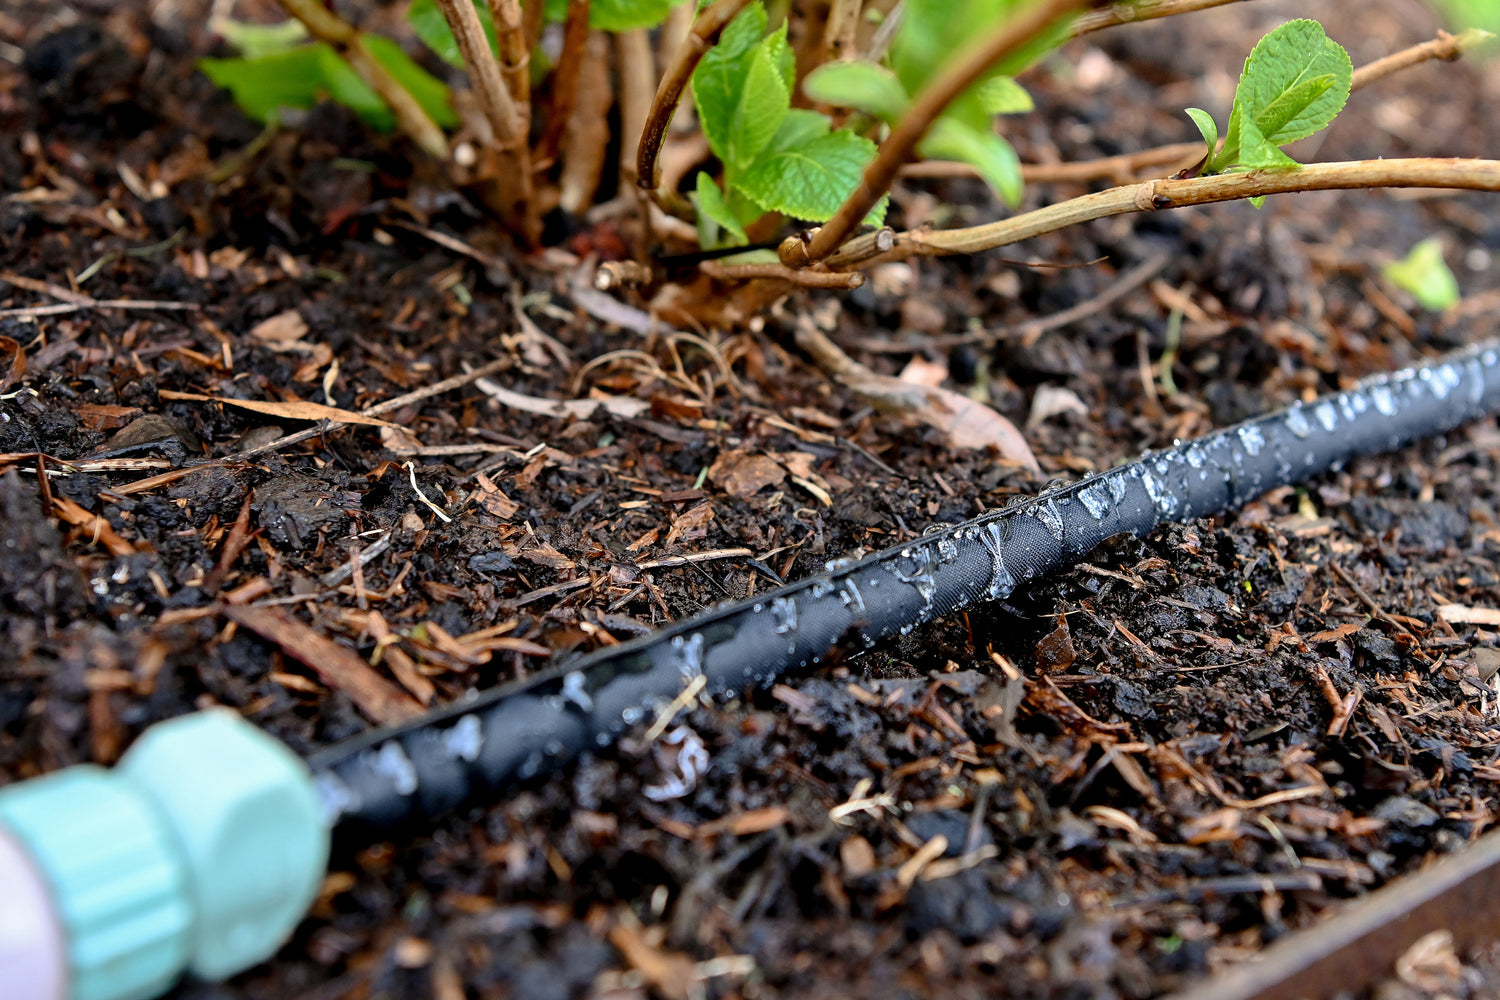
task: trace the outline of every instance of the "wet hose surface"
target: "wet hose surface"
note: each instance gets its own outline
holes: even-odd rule
[[[352,831],[377,832],[434,816],[534,777],[589,749],[607,746],[702,677],[707,693],[721,695],[768,683],[790,671],[817,663],[837,644],[853,641],[866,647],[977,602],[1001,599],[1040,576],[1070,566],[1107,539],[1124,531],[1142,537],[1160,525],[1230,511],[1276,487],[1295,484],[1339,467],[1354,457],[1384,452],[1500,410],[1500,346],[1488,344],[1454,353],[1427,365],[1365,380],[1351,388],[1179,444],[1129,463],[855,561],[832,561],[820,574],[741,602],[722,606],[638,639],[590,654],[524,681],[485,691],[397,727],[380,729],[326,748],[309,757],[331,822]]]

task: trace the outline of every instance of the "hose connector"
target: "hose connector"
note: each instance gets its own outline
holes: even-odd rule
[[[16,1000],[144,1000],[166,991],[185,970],[207,979],[221,979],[266,959],[284,942],[315,898],[326,867],[330,837],[307,768],[290,750],[228,710],[210,710],[160,724],[143,733],[114,770],[84,764],[0,790],[0,931],[0,983],[20,985]]]

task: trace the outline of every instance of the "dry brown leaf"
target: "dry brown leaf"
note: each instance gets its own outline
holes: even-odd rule
[[[993,447],[1004,457],[1034,472],[1040,472],[1039,464],[1024,438],[1012,422],[989,407],[951,390],[927,387],[870,372],[859,372],[840,376],[839,380],[871,405],[884,412],[915,418],[944,433],[953,447],[980,450]]]
[[[507,520],[519,510],[520,505],[511,499],[484,473],[479,473],[476,478],[481,491],[476,495],[477,502],[489,513],[503,520]]]
[[[9,337],[0,337],[0,357],[9,352],[10,358],[5,375],[0,375],[0,393],[18,382],[24,375],[26,367],[26,356],[24,350],[18,342]]]
[[[666,545],[678,540],[692,540],[704,537],[707,532],[707,525],[713,520],[715,513],[711,503],[705,502],[686,511],[674,518],[665,543]]]
[[[709,470],[707,478],[732,496],[748,497],[756,493],[765,486],[778,484],[785,478],[786,472],[778,462],[766,455],[752,454],[742,450],[730,450],[720,454]]]
[[[290,309],[260,322],[249,331],[249,338],[263,343],[284,345],[300,340],[310,329],[297,310]]]
[[[397,427],[398,425],[351,411],[306,401],[276,402],[234,399],[195,393],[180,392],[162,389],[157,394],[165,399],[196,401],[210,401],[234,406],[269,415],[291,419],[315,421],[329,420],[343,423],[385,427]]]

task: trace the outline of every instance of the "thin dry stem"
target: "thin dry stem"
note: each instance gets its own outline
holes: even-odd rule
[[[1437,188],[1500,191],[1500,160],[1445,158],[1409,158],[1311,164],[1293,170],[1244,172],[1182,179],[1160,179],[1112,188],[985,225],[944,231],[913,231],[897,234],[895,248],[882,254],[867,236],[852,241],[826,262],[828,266],[845,268],[910,257],[974,253],[999,247],[1082,222],[1138,211],[1146,212],[1292,192],[1390,187],[1409,188]]]
[[[810,269],[794,270],[777,263],[751,263],[735,264],[716,261],[705,261],[699,264],[699,270],[716,280],[741,281],[760,279],[780,279],[802,287],[822,289],[848,290],[861,286],[864,276],[856,272],[836,273]]]
[[[530,158],[526,132],[526,119],[512,99],[473,4],[466,0],[436,0],[454,35],[468,75],[493,133],[499,164],[491,192],[497,211],[525,245],[534,243],[539,234],[532,191]]]
[[[531,90],[530,85],[530,47],[527,39],[525,17],[518,0],[488,0],[495,29],[503,77],[512,98],[524,117],[523,128],[529,128]]]
[[[845,241],[890,187],[900,166],[909,160],[928,127],[952,100],[978,80],[992,65],[1043,32],[1059,18],[1084,5],[1087,0],[1041,0],[1007,21],[1003,28],[952,59],[948,67],[918,95],[908,113],[902,117],[865,170],[859,185],[840,207],[836,214],[806,242],[795,235],[782,244],[779,253],[783,264],[797,269],[829,256]]]
[[[1454,61],[1461,57],[1466,50],[1488,38],[1487,32],[1471,29],[1456,36],[1441,30],[1434,39],[1407,48],[1367,64],[1354,72],[1350,89],[1356,90],[1396,72],[1432,59]]]
[[[636,152],[648,118],[656,79],[654,56],[649,33],[642,28],[616,34],[615,42],[621,125],[620,176],[622,189],[635,188]]]
[[[609,142],[608,113],[615,97],[610,85],[609,60],[609,39],[603,31],[591,31],[585,47],[585,57],[580,66],[574,112],[570,118],[566,134],[562,169],[559,179],[559,206],[571,214],[580,214],[592,204],[604,170]]]
[[[333,46],[341,52],[354,70],[390,107],[400,128],[426,152],[437,158],[446,159],[449,149],[446,137],[410,94],[365,47],[361,33],[354,27],[314,0],[282,0],[283,7],[305,26],[314,37]]]
[[[590,0],[569,0],[564,30],[563,46],[552,76],[553,82],[552,99],[545,131],[538,145],[537,157],[538,163],[549,163],[556,157],[573,112],[579,85],[579,75],[588,42]]]
[[[831,0],[823,35],[824,61],[850,60],[857,56],[857,33],[863,0]]]
[[[1125,0],[1107,7],[1086,13],[1079,17],[1072,27],[1070,34],[1075,37],[1114,26],[1170,16],[1223,6],[1241,0],[1138,0]]]
[[[749,6],[750,0],[718,0],[713,5],[701,12],[695,20],[691,29],[672,57],[657,90],[641,136],[637,154],[637,185],[652,191],[657,189],[656,162],[671,119],[694,70],[705,53],[715,44],[725,28],[739,13]]]

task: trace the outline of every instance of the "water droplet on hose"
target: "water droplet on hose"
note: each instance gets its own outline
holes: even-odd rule
[[[1338,415],[1333,405],[1326,400],[1317,404],[1314,410],[1316,418],[1325,431],[1332,432],[1336,430],[1338,425]]]
[[[1300,404],[1296,404],[1286,411],[1284,422],[1288,430],[1299,439],[1305,439],[1311,432],[1311,427],[1304,414]]]
[[[1108,489],[1103,483],[1097,483],[1080,490],[1078,498],[1092,517],[1097,521],[1101,520],[1110,512],[1111,504]]]
[[[770,608],[775,632],[783,635],[795,631],[797,627],[797,606],[794,600],[786,597],[777,597],[772,600]]]
[[[1386,416],[1394,416],[1398,410],[1391,390],[1385,384],[1376,384],[1369,387],[1369,395],[1378,412]]]
[[[1251,424],[1242,426],[1237,429],[1237,434],[1241,445],[1247,453],[1253,457],[1259,455],[1265,443],[1264,437],[1258,425]]]

